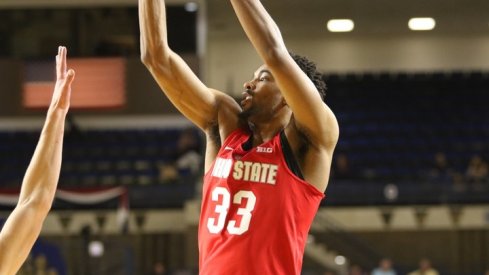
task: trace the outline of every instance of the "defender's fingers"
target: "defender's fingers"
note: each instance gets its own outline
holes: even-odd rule
[[[70,86],[73,81],[75,77],[75,71],[73,69],[69,69],[66,75],[67,75],[66,79],[66,83]]]
[[[61,47],[58,47],[58,54],[56,56],[56,75],[57,79],[61,78],[62,74],[61,76]]]
[[[66,47],[62,46],[60,46],[60,55],[61,61],[60,59],[61,66],[60,71],[63,76],[66,72],[67,67],[66,60],[67,51]]]

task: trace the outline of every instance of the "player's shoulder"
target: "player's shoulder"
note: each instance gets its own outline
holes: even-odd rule
[[[216,120],[212,122],[213,133],[219,132],[221,140],[223,140],[232,132],[237,129],[240,125],[239,114],[242,110],[241,107],[234,98],[230,95],[224,92],[214,89],[210,89],[215,99],[215,107],[217,110],[217,115]]]

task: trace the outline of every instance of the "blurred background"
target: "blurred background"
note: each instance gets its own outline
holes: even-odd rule
[[[340,140],[335,153],[329,186],[312,228],[304,259],[303,275],[345,274],[406,274],[421,269],[420,274],[426,274],[430,266],[441,274],[465,275],[488,274],[489,266],[489,18],[489,0],[394,1],[390,0],[262,0],[279,25],[289,50],[307,56],[316,62],[328,85],[326,102],[337,116],[340,126]],[[15,205],[22,178],[37,142],[54,81],[54,57],[58,45],[68,46],[69,63],[77,72],[64,147],[63,164],[56,201],[30,257],[19,274],[198,274],[197,229],[200,201],[204,137],[167,100],[139,59],[139,29],[136,0],[1,0],[0,9],[0,226]],[[182,56],[207,85],[240,98],[243,84],[262,63],[240,28],[228,1],[208,0],[169,0],[167,10],[170,46]]]

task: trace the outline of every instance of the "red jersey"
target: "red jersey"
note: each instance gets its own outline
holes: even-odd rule
[[[224,142],[211,168],[204,177],[203,194],[199,227],[199,266],[201,275],[287,275],[300,274],[305,246],[311,224],[324,194],[315,187],[296,176],[289,168],[286,162],[278,133],[273,139],[247,151],[241,146],[249,140],[250,134],[240,129],[233,132]]]

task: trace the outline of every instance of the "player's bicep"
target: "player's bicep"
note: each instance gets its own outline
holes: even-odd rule
[[[42,225],[42,217],[34,210],[27,207],[16,207],[7,220],[0,234],[0,274],[15,274],[22,265],[29,253],[40,232]]]
[[[191,121],[201,128],[204,128],[211,121],[215,120],[217,113],[216,111],[217,99],[215,95],[197,76],[181,57],[172,52],[167,60],[163,62],[156,62],[147,66],[153,76],[164,93],[178,110]]]

